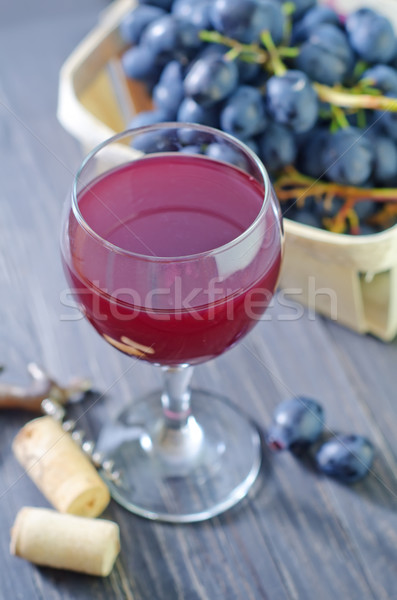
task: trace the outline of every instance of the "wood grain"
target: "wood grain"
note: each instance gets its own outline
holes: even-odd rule
[[[9,529],[19,508],[26,505],[49,506],[12,456],[11,441],[30,415],[10,411],[1,413],[0,460],[0,599],[25,598],[32,600],[153,600],[258,600],[397,600],[397,452],[396,443],[397,411],[396,386],[397,343],[385,344],[370,337],[363,337],[291,305],[278,296],[263,322],[239,346],[217,360],[197,368],[193,384],[226,393],[265,430],[276,402],[298,393],[316,397],[326,406],[328,430],[368,434],[376,446],[377,456],[371,476],[350,488],[316,474],[309,460],[298,460],[288,454],[265,455],[261,475],[248,499],[220,517],[201,524],[176,526],[153,523],[131,515],[113,501],[104,515],[120,523],[123,549],[112,574],[105,580],[33,566],[9,554]],[[43,364],[52,375],[64,383],[73,375],[90,376],[98,392],[70,411],[89,435],[96,436],[101,424],[161,381],[155,369],[118,353],[99,338],[69,304],[58,252],[58,239],[62,205],[82,155],[81,149],[56,121],[58,71],[63,61],[94,23],[106,0],[37,1],[33,5],[26,0],[13,3],[3,3],[0,27],[0,183],[0,363],[7,367],[0,377],[21,385],[29,381],[24,367],[31,359]]]

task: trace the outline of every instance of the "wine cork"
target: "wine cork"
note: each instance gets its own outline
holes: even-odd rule
[[[63,430],[61,424],[49,416],[45,416],[30,421],[22,428],[15,438],[13,444],[13,449],[15,456],[37,486],[52,505],[60,512],[90,517],[95,517],[102,513],[110,501],[109,490],[86,455],[70,435]]]
[[[93,519],[72,515],[62,514],[50,509],[24,507],[18,513],[11,531],[10,552],[15,555],[38,565],[70,570],[86,573],[91,575],[106,576],[110,573],[120,550],[119,528],[116,523],[101,519]]]

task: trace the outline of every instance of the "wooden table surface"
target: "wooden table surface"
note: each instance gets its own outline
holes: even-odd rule
[[[151,522],[132,515],[112,501],[105,515],[121,525],[122,552],[110,577],[103,579],[36,567],[9,554],[9,531],[19,507],[49,505],[18,465],[10,448],[14,436],[31,414],[7,411],[0,414],[0,599],[59,599],[214,600],[218,599],[317,600],[391,600],[397,598],[397,343],[385,344],[373,338],[360,336],[335,323],[304,313],[296,319],[296,307],[284,307],[278,297],[265,319],[238,347],[213,362],[197,367],[193,383],[228,394],[233,402],[244,407],[264,432],[277,402],[299,393],[317,398],[325,405],[329,430],[366,434],[374,443],[377,454],[372,473],[364,481],[350,487],[316,474],[308,461],[299,461],[286,452],[271,457],[265,451],[263,468],[255,488],[241,504],[221,516],[200,524],[177,526]],[[56,118],[58,73],[64,59],[95,23],[106,0],[16,0],[12,2],[0,1],[0,24],[0,363],[7,367],[0,381],[27,382],[26,364],[35,359],[63,383],[76,374],[91,377],[98,394],[72,410],[90,435],[129,403],[161,381],[156,369],[125,357],[106,344],[67,304],[66,287],[59,256],[58,241],[62,206],[83,150],[59,125]]]

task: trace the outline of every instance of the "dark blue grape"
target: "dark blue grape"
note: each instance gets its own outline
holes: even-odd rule
[[[323,153],[326,141],[328,139],[329,133],[327,129],[316,127],[306,135],[304,140],[300,141],[299,146],[299,150],[297,160],[298,167],[303,173],[316,179],[321,177],[324,173],[324,164]]]
[[[173,0],[139,0],[139,4],[144,5],[150,5],[159,7],[167,11],[169,11],[171,8]]]
[[[311,9],[316,5],[317,0],[292,0],[295,7],[294,11],[292,15],[294,20],[302,18],[305,13]],[[290,2],[290,0],[281,0],[281,2],[285,4]]]
[[[241,83],[248,83],[252,82],[256,87],[259,87],[261,83],[260,80],[260,75],[265,73],[259,63],[249,62],[239,58],[236,58],[235,62],[238,68],[239,75],[239,79]]]
[[[186,66],[185,69],[185,77],[187,76],[197,63],[208,59],[212,60],[213,58],[217,57],[223,60],[225,55],[229,50],[231,49],[221,44],[212,43],[210,44],[206,44],[197,50],[197,51]],[[234,62],[237,68],[237,60],[232,62]]]
[[[192,145],[187,145],[182,147],[180,150],[181,153],[188,154],[201,154],[203,153],[203,149],[202,145],[198,145],[190,144]]]
[[[326,171],[327,178],[335,182],[350,185],[363,185],[369,178],[372,172],[374,164],[374,153],[371,144],[360,129],[353,127],[346,127],[329,136],[328,142],[324,150],[323,158]]]
[[[284,24],[284,16],[279,3],[274,0],[214,0],[211,10],[210,16],[213,27],[222,34],[244,43],[251,43],[259,40],[260,33],[264,30],[269,30],[273,40],[277,45],[281,42],[283,34]]]
[[[360,221],[367,219],[375,213],[377,206],[376,202],[370,199],[364,199],[355,203],[354,208],[356,214]]]
[[[257,5],[253,13],[250,25],[246,33],[246,39],[247,43],[255,42],[260,40],[260,34],[264,31],[269,31],[273,41],[277,45],[281,43],[283,38],[285,23],[284,15],[280,4],[274,0],[257,0]]]
[[[239,41],[245,41],[246,32],[250,25],[256,3],[252,0],[214,0],[210,12],[210,18],[214,29],[227,36]]]
[[[366,438],[359,435],[341,435],[332,438],[323,444],[316,453],[316,462],[320,471],[347,483],[353,483],[363,478],[368,472],[372,465],[374,457],[374,448],[371,442]]]
[[[190,127],[183,127],[183,126],[178,129],[178,138],[180,143],[184,146],[200,146],[206,145],[213,140],[213,136],[209,133],[205,131],[199,130],[194,129]]]
[[[146,27],[154,20],[166,14],[164,10],[158,7],[150,5],[139,5],[124,17],[120,24],[120,33],[124,41],[130,44],[136,44],[139,42],[141,35]]]
[[[159,129],[158,131],[144,132],[137,135],[133,138],[131,145],[134,148],[148,154],[156,152],[167,152],[178,151],[180,150],[180,146],[174,132],[170,131],[163,131]]]
[[[316,215],[321,221],[325,218],[334,218],[338,213],[345,203],[345,199],[337,196],[333,196],[320,201],[316,202],[313,210]]]
[[[128,78],[144,81],[151,79],[156,72],[160,71],[156,54],[152,52],[151,48],[141,45],[134,46],[125,51],[121,58],[123,69]]]
[[[388,65],[378,64],[366,70],[362,75],[361,80],[365,80],[370,86],[379,89],[383,93],[393,93],[397,94],[397,70]]]
[[[298,209],[293,213],[292,218],[293,220],[301,224],[309,226],[318,228],[322,228],[322,223],[320,217],[315,213],[309,210],[305,209],[301,210],[302,209]]]
[[[301,43],[307,39],[311,34],[316,32],[318,26],[326,23],[338,26],[340,24],[338,15],[334,10],[326,6],[319,5],[312,8],[299,20],[294,23],[292,32],[291,43],[290,45]]]
[[[266,125],[266,118],[264,100],[259,90],[250,86],[240,86],[227,100],[220,114],[220,123],[223,130],[243,140],[256,135],[263,131]]]
[[[247,160],[241,150],[241,152],[232,146],[224,142],[218,142],[220,143],[213,142],[206,147],[205,154],[212,159],[217,160],[231,164],[245,170],[247,167]]]
[[[359,227],[359,231],[358,235],[373,235],[379,232],[378,231],[374,226],[365,223],[361,223]]]
[[[210,12],[212,0],[174,0],[172,7],[172,13],[176,16],[192,24],[199,29],[208,29],[211,27]]]
[[[178,61],[175,60],[168,62],[162,71],[158,82],[172,87],[177,86],[177,87],[182,86],[184,74],[182,65]]]
[[[210,56],[214,56],[223,57],[230,48],[222,44],[210,43],[205,45],[202,49],[200,49],[195,58],[192,62],[191,67],[199,60],[203,58],[206,58]]]
[[[388,110],[380,111],[380,110],[375,112],[375,116],[377,123],[382,129],[386,135],[390,136],[393,140],[397,141],[397,112],[392,111]],[[391,93],[389,92],[384,95],[391,98],[395,100],[395,106],[397,109],[397,93]]]
[[[375,157],[373,175],[375,183],[381,186],[386,186],[393,185],[397,177],[397,146],[395,141],[384,135],[373,135],[369,132],[368,137],[373,149]]]
[[[368,8],[361,8],[347,17],[345,25],[349,40],[351,46],[363,60],[372,63],[387,63],[394,55],[396,47],[396,38],[390,21],[385,17]]]
[[[147,26],[142,34],[140,43],[144,46],[150,49],[152,53],[158,55],[166,53],[172,53],[179,46],[179,28],[177,19],[173,15],[167,14],[153,21]]]
[[[387,131],[386,133],[383,126],[383,120],[382,116],[387,111],[367,110],[365,113],[365,122],[366,130],[372,135],[387,135]],[[397,99],[397,93],[396,96]]]
[[[392,68],[397,69],[397,45],[396,43],[396,48],[392,58],[391,59],[388,63]]]
[[[318,103],[317,96],[307,76],[303,72],[296,70],[291,70],[280,76],[273,75],[267,82],[267,94],[266,99],[268,112],[276,122],[286,125],[294,131],[298,133],[307,131],[313,127],[317,120],[318,116]]]
[[[294,163],[296,157],[297,149],[294,134],[284,126],[277,123],[269,123],[264,133],[260,136],[259,143],[259,154],[265,166],[269,171],[274,172],[279,170],[286,166]]]
[[[287,218],[291,220],[294,220],[295,213],[297,212],[296,201],[297,200],[291,199],[283,202],[281,206],[282,216],[283,218]]]
[[[315,211],[314,208],[316,201],[313,197],[310,196],[306,198],[299,198],[299,203],[296,198],[282,203],[283,213],[284,216],[293,220],[295,220],[296,215],[299,213],[305,213],[302,219],[302,223],[307,224],[312,226],[321,227],[321,221]],[[308,222],[306,222],[306,215],[312,215],[308,218]],[[311,219],[314,214],[315,220]]]
[[[219,123],[219,110],[216,106],[203,107],[191,98],[184,98],[181,103],[177,115],[177,121],[183,122],[196,123],[214,127],[218,127]]]
[[[316,400],[302,396],[299,396],[282,402],[277,406],[273,414],[272,422],[267,433],[267,442],[270,448],[274,450],[278,450],[289,449],[294,451],[304,449],[314,442],[319,437],[323,430],[324,426],[324,411],[322,407]]]
[[[159,109],[164,111],[167,115],[168,120],[172,120],[176,117],[178,109],[182,101],[184,96],[182,67],[178,61],[171,61],[164,67],[158,83],[153,90],[152,96],[155,106]]]
[[[258,141],[254,138],[249,138],[244,140],[244,144],[250,148],[256,155],[259,155],[259,145]]]
[[[225,60],[223,57],[215,55],[208,55],[197,60],[188,72],[185,78],[184,85],[185,94],[203,106],[209,106],[229,96],[237,86],[238,80],[238,69],[234,62]]]
[[[196,53],[197,51],[203,44],[199,36],[200,28],[194,24],[184,19],[176,17],[178,32],[177,46],[183,49],[187,49],[191,51]]]
[[[312,79],[321,83],[332,86],[336,83],[341,83],[350,70],[353,64],[353,53],[349,45],[345,33],[334,25],[328,24],[322,24],[315,29],[310,35],[300,48],[300,52],[296,60],[296,64],[297,68],[303,71]]]
[[[318,202],[318,198],[314,196],[307,196],[303,198],[299,198],[299,200],[297,203],[297,209],[301,211],[301,209],[306,211],[315,212],[316,206]]]
[[[185,73],[185,78],[199,61],[200,62],[203,60],[212,59],[216,57],[224,59],[225,54],[231,49],[221,44],[210,43],[212,44],[205,44],[203,47],[199,48],[195,55],[189,62],[186,66]],[[233,61],[237,65],[237,61]]]
[[[157,124],[163,122],[167,120],[167,114],[162,110],[150,110],[146,111],[143,111],[135,115],[128,124],[128,128],[136,128],[151,125]]]

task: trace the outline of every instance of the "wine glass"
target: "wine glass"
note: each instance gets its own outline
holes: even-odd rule
[[[258,158],[247,146],[225,133],[205,126],[183,123],[164,123],[123,132],[102,143],[87,156],[75,177],[73,190],[64,213],[61,244],[64,268],[74,295],[85,316],[102,337],[121,352],[159,367],[164,373],[164,387],[134,403],[100,433],[97,447],[115,466],[120,475],[119,481],[107,480],[114,499],[132,512],[148,518],[172,522],[189,522],[207,519],[229,508],[245,496],[257,477],[261,462],[261,444],[257,428],[237,406],[218,394],[190,388],[193,366],[216,357],[237,343],[258,321],[272,298],[280,270],[283,237],[279,207],[265,169]]]

